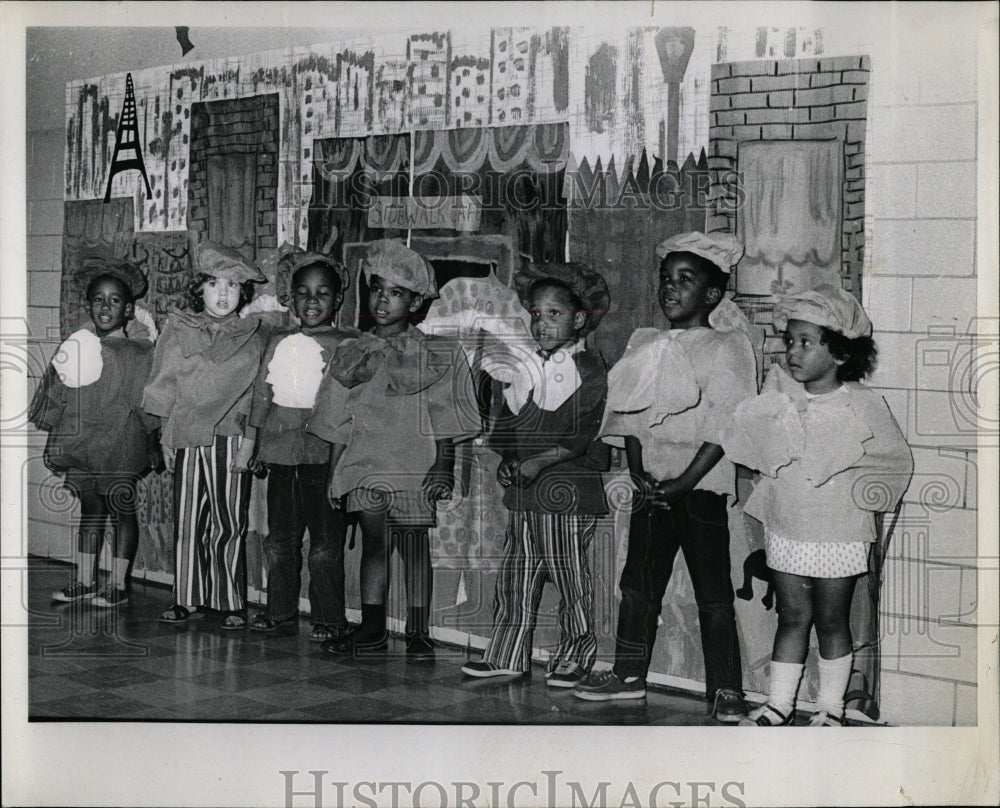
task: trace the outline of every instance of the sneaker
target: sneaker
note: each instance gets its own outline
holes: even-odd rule
[[[644,677],[636,677],[630,682],[611,671],[592,672],[587,679],[576,685],[573,692],[576,697],[586,700],[595,701],[602,701],[636,699],[646,698],[646,682]]]
[[[774,726],[785,726],[791,724],[794,713],[790,713],[787,716],[776,708],[769,704],[764,704],[751,712],[745,717],[741,718],[738,722],[740,726],[761,726],[765,727]]]
[[[818,711],[812,715],[808,722],[808,726],[813,727],[837,727],[844,726],[843,719],[832,716],[826,711]]]
[[[716,693],[714,698],[709,707],[709,712],[719,723],[739,723],[741,719],[748,715],[748,709],[744,698],[738,691],[728,688],[720,688]]]
[[[128,596],[125,588],[119,589],[109,586],[101,590],[92,600],[92,605],[101,608],[115,608],[128,602]]]
[[[416,634],[406,638],[406,656],[408,660],[422,662],[434,661],[435,657],[434,644],[429,636],[425,634]]]
[[[567,688],[573,688],[578,684],[587,678],[587,672],[580,666],[575,663],[569,662],[561,662],[546,678],[546,683],[548,687]]]
[[[87,585],[77,581],[52,594],[52,601],[70,603],[85,599],[93,598],[96,591],[96,584]]]
[[[503,676],[523,676],[525,672],[501,668],[484,660],[477,661],[471,661],[462,666],[461,671],[467,676],[478,678],[487,678]]]

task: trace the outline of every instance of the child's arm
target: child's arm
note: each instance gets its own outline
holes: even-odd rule
[[[522,460],[515,470],[523,486],[529,484],[545,469],[554,465],[585,456],[599,432],[607,398],[607,379],[602,367],[599,373],[593,371],[587,372],[579,388],[559,409],[569,408],[573,415],[573,426],[569,433],[559,438],[557,444],[536,454]]]
[[[327,497],[330,504],[335,510],[340,510],[343,506],[341,495],[335,494],[334,483],[334,471],[347,447],[344,443],[332,443],[331,446],[327,492]]]
[[[59,378],[53,366],[49,365],[36,390],[29,408],[28,421],[41,430],[51,431],[57,427],[61,420],[66,404],[66,389]],[[47,440],[43,453],[43,463],[49,470],[56,470],[52,457],[51,441]]]
[[[661,481],[656,484],[652,496],[654,504],[667,509],[696,487],[698,483],[722,458],[724,454],[722,447],[717,444],[706,442],[701,445],[687,468],[678,477]]]
[[[249,471],[253,458],[255,447],[257,430],[251,427],[247,427],[245,435],[240,437],[236,454],[230,466],[230,471],[234,473],[244,473]]]
[[[50,363],[39,383],[31,402],[28,413],[28,421],[41,430],[50,431],[56,427],[59,423],[66,405],[66,389],[54,368]]]
[[[422,482],[422,489],[430,502],[450,499],[454,488],[455,445],[451,438],[436,440],[436,457],[434,463],[425,476]]]
[[[871,430],[873,437],[864,443],[864,455],[857,464],[854,498],[858,506],[865,510],[893,511],[902,498],[911,480],[913,469],[912,452],[888,406],[882,396],[864,389],[864,419]],[[862,396],[855,396],[856,401]]]
[[[150,415],[162,419],[168,418],[176,400],[179,381],[179,365],[180,349],[172,323],[168,320],[154,348],[152,368],[142,394],[142,409]],[[161,445],[160,449],[165,470],[173,474],[175,453],[172,448]]]
[[[669,507],[691,491],[725,455],[720,443],[738,405],[743,401],[757,395],[756,366],[752,345],[742,332],[728,332],[718,347],[709,371],[708,382],[702,393],[703,403],[707,409],[694,438],[702,443],[687,468],[677,477],[660,481],[654,493],[654,502],[662,507]]]
[[[269,366],[274,356],[277,345],[282,337],[272,337],[269,341],[261,361],[253,387],[251,403],[248,419],[249,426],[258,429],[264,426],[272,404],[273,392],[271,384],[266,381],[269,371]]]
[[[627,465],[633,482],[637,487],[642,497],[650,497],[653,493],[658,482],[653,475],[645,471],[643,459],[641,442],[635,435],[624,436]]]

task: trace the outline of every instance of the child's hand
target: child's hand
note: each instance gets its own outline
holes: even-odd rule
[[[147,460],[153,473],[162,473],[166,467],[163,453],[160,446],[156,445],[147,446]]]
[[[519,461],[515,459],[501,461],[497,471],[497,481],[504,487],[509,487],[513,482],[519,466]]]
[[[522,485],[529,485],[548,464],[541,461],[536,457],[532,457],[526,459],[521,462],[517,470],[517,475]]]
[[[327,485],[327,499],[331,507],[335,510],[339,511],[344,509],[344,497],[335,493],[334,482],[331,475]]]
[[[252,463],[255,445],[255,442],[244,438],[240,440],[237,451],[230,466],[231,473],[245,473],[249,471]]]
[[[638,490],[637,496],[640,500],[644,501],[654,496],[655,489],[659,482],[651,473],[647,472],[631,475],[632,482]]]
[[[175,464],[175,450],[166,446],[161,446],[161,453],[166,471],[172,474],[174,472]]]
[[[683,484],[677,479],[666,479],[657,483],[653,489],[650,498],[651,503],[656,507],[668,510],[689,492],[689,488]]]
[[[422,482],[422,489],[429,502],[433,504],[441,500],[447,500],[451,499],[454,487],[454,470],[435,464],[427,473]]]

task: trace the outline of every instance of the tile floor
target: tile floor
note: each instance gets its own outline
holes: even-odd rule
[[[672,692],[650,691],[644,700],[613,704],[584,702],[566,691],[546,687],[540,666],[530,676],[516,681],[476,680],[461,676],[460,668],[467,658],[467,650],[439,645],[435,663],[406,663],[402,639],[394,639],[385,660],[362,661],[330,655],[308,640],[309,625],[306,619],[270,634],[222,631],[216,614],[179,627],[159,623],[154,619],[170,602],[170,591],[140,582],[132,586],[130,601],[116,612],[82,605],[52,603],[50,593],[69,583],[70,567],[41,559],[31,559],[28,573],[29,629],[29,720],[124,720],[298,722],[668,725],[712,725],[701,698]]]

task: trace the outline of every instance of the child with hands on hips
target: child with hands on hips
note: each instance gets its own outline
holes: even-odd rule
[[[238,631],[246,625],[246,540],[251,482],[249,468],[254,456],[254,434],[248,423],[253,386],[267,339],[260,319],[239,317],[239,312],[253,296],[253,284],[267,282],[259,268],[232,248],[206,241],[196,247],[195,274],[186,290],[194,312],[172,311],[155,351],[152,371],[143,395],[144,410],[161,418],[163,453],[167,468],[174,472],[175,569],[174,602],[159,618],[162,622],[181,623],[203,615],[203,607],[221,612],[221,628]]]
[[[341,637],[347,630],[344,595],[344,546],[347,522],[342,508],[333,508],[326,497],[331,445],[305,430],[324,371],[339,344],[346,338],[361,336],[357,330],[336,328],[333,323],[347,286],[347,273],[342,265],[319,253],[294,251],[279,261],[279,271],[290,273],[291,304],[300,325],[271,334],[256,380],[249,424],[257,430],[257,460],[268,467],[267,505],[268,533],[263,545],[267,566],[267,610],[252,619],[250,630],[268,632],[297,619],[301,576],[302,546],[305,530],[309,530],[309,597],[312,625],[310,640],[319,642]]]
[[[631,337],[624,357],[610,370],[608,401],[600,434],[625,450],[629,471],[637,489],[633,499],[626,560],[620,579],[621,591],[614,670],[592,674],[574,693],[585,700],[607,701],[643,698],[662,602],[678,550],[683,553],[695,592],[706,674],[706,694],[710,713],[721,723],[737,723],[747,710],[742,691],[742,671],[731,581],[727,499],[735,499],[736,469],[720,447],[723,428],[739,403],[757,392],[755,359],[746,318],[724,295],[730,270],[742,256],[743,245],[729,234],[690,232],[670,238],[656,248],[660,259],[658,300],[670,330],[638,329]]]
[[[478,435],[481,425],[467,361],[457,342],[423,334],[411,324],[426,300],[438,294],[433,268],[425,259],[395,239],[374,242],[362,265],[369,288],[368,305],[374,325],[371,331],[339,345],[321,385],[308,429],[331,444],[329,495],[332,505],[357,514],[362,533],[361,588],[362,623],[356,632],[324,642],[323,649],[333,654],[380,655],[387,651],[386,605],[389,554],[396,545],[403,559],[407,591],[406,658],[424,662],[435,658],[428,628],[432,594],[432,575],[428,529],[436,524],[436,504],[450,496],[454,483],[454,443]]]
[[[852,667],[850,608],[857,577],[867,571],[870,542],[877,541],[874,511],[892,511],[902,498],[912,473],[912,453],[882,397],[858,383],[873,371],[876,353],[870,321],[855,297],[839,288],[825,285],[780,299],[775,311],[775,328],[784,332],[786,369],[773,364],[760,395],[739,405],[722,441],[728,457],[763,474],[743,510],[764,524],[767,564],[772,569],[777,598],[778,626],[771,659],[768,701],[739,723],[746,725],[773,726],[791,724],[799,682],[808,652],[810,629],[815,626],[819,649],[819,690],[810,726],[837,726],[843,722],[844,698]]]
[[[151,340],[132,337],[127,328],[135,313],[135,300],[146,294],[147,280],[139,268],[130,262],[103,256],[92,256],[85,260],[73,280],[85,294],[86,308],[94,328],[76,331],[60,346],[34,396],[28,418],[37,427],[50,432],[44,455],[46,467],[64,476],[65,485],[81,503],[73,582],[52,596],[56,602],[88,600],[96,607],[113,608],[127,603],[126,574],[138,547],[137,485],[144,471],[162,469],[155,418],[149,418],[141,410],[142,390],[152,365],[153,347]],[[98,561],[108,518],[111,522],[113,555],[109,582],[97,590]]]
[[[583,264],[530,265],[514,278],[530,315],[530,327],[537,349],[523,356],[512,381],[504,390],[504,406],[488,443],[503,456],[497,474],[509,516],[502,559],[496,582],[493,632],[482,659],[465,664],[461,671],[470,677],[520,676],[530,671],[533,633],[545,582],[551,580],[559,594],[560,644],[550,656],[545,676],[548,687],[572,688],[587,676],[596,658],[596,640],[593,629],[593,586],[587,553],[596,531],[597,517],[608,513],[601,473],[609,464],[609,447],[596,440],[607,393],[607,370],[602,356],[583,341],[608,310],[610,298],[604,278]]]

